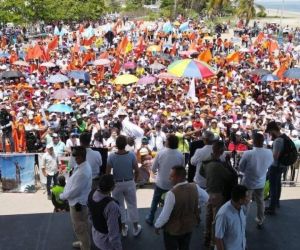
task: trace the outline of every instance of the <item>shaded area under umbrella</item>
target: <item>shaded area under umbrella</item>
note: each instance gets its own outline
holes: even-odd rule
[[[24,77],[24,76],[21,72],[17,71],[6,71],[2,73],[1,77],[5,79],[15,78]]]
[[[250,72],[251,75],[263,76],[266,75],[271,74],[271,72],[265,69],[259,68],[257,69],[256,69]]]
[[[69,79],[68,77],[62,74],[58,74],[54,75],[51,75],[47,80],[47,82],[52,83],[59,83],[68,81]]]
[[[268,75],[264,75],[261,79],[262,82],[270,82],[275,81],[280,79],[275,75],[271,74],[266,74]]]
[[[137,83],[140,84],[145,84],[143,85],[155,83],[156,81],[156,77],[149,75],[150,76],[141,77],[143,78],[139,79]]]
[[[284,77],[291,79],[300,79],[300,68],[290,68],[292,69],[288,69],[284,74]]]
[[[53,98],[62,100],[64,99],[68,99],[74,96],[75,96],[75,92],[69,89],[60,89],[58,90],[57,90],[51,95]]]
[[[73,112],[73,111],[72,107],[69,106],[65,104],[54,104],[52,105],[48,108],[49,113],[50,112],[65,113],[69,113]]]
[[[74,71],[70,71],[68,74],[69,77],[75,79],[86,81],[90,81],[90,75],[86,72],[85,71],[73,70]]]

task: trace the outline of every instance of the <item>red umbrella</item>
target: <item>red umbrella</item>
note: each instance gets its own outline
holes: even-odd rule
[[[74,96],[75,94],[75,92],[69,89],[60,89],[56,91],[52,94],[52,96],[53,98],[62,100],[64,99],[68,99]]]
[[[156,77],[152,76],[149,75],[149,76],[142,77],[137,83],[140,84],[145,84],[143,85],[155,83],[156,81]]]
[[[127,62],[122,66],[126,69],[135,69],[136,68],[136,64],[134,62],[128,61],[130,62]]]

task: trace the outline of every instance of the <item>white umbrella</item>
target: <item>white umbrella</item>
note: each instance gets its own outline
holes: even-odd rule
[[[56,67],[56,64],[55,64],[51,62],[45,62],[40,65],[41,66],[49,68]]]
[[[19,61],[15,61],[13,64],[15,65],[29,67],[30,66],[29,63],[28,63],[24,61],[18,60]]]
[[[108,65],[111,63],[109,59],[97,59],[99,60],[95,60],[93,63],[93,65],[97,66],[101,66]]]

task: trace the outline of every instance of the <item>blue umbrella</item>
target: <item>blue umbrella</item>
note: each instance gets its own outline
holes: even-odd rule
[[[169,22],[168,22],[164,24],[163,27],[163,32],[165,33],[169,33],[173,32],[173,27],[171,23]]]
[[[300,79],[300,68],[292,68],[288,70],[284,73],[284,77],[291,79]]]
[[[0,57],[2,57],[9,58],[10,56],[11,55],[7,52],[2,52],[1,54],[0,52]]]
[[[188,30],[189,30],[189,21],[186,22],[180,25],[179,30],[179,31],[184,32]]]
[[[90,76],[87,72],[83,71],[73,70],[75,71],[70,71],[68,74],[69,77],[72,78],[81,80],[88,81],[90,80]]]
[[[73,112],[72,106],[71,108],[70,106],[63,104],[54,104],[52,105],[48,108],[49,113],[50,112],[66,113],[70,113]]]
[[[269,74],[265,75],[261,78],[262,83],[263,82],[270,82],[275,81],[280,79],[275,75]]]
[[[52,83],[59,83],[68,81],[70,79],[66,76],[61,74],[57,74],[55,75],[51,75],[47,80],[47,82]]]

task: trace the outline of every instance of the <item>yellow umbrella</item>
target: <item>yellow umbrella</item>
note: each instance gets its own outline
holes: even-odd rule
[[[149,52],[160,52],[161,50],[161,46],[157,45],[152,45],[148,47],[147,50]]]
[[[139,80],[136,76],[129,74],[123,74],[125,75],[121,75],[117,77],[114,81],[115,84],[120,85],[128,85],[134,83],[135,83]]]
[[[173,25],[178,26],[181,24],[177,21],[176,20],[173,24]]]

